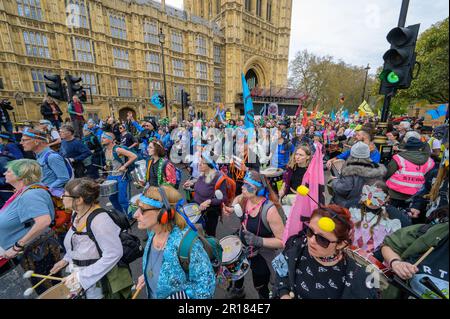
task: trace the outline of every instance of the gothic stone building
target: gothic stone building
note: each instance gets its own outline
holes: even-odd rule
[[[196,110],[212,117],[218,104],[223,104],[235,116],[239,114],[238,103],[242,92],[241,73],[244,73],[251,88],[257,86],[261,88],[286,86],[287,79],[292,0],[184,0],[184,10],[174,9],[163,1],[138,0],[0,0],[0,98],[8,98],[14,106],[15,121],[40,119],[40,105],[46,93],[44,74],[60,74],[63,78],[66,71],[75,76],[80,76],[84,87],[88,88],[87,117],[103,118],[111,114],[124,118],[129,110],[139,118],[151,115],[164,116],[164,109],[160,110],[150,104],[150,97],[156,92],[164,93],[163,59],[165,67],[169,113],[181,115],[181,90],[187,91]],[[164,35],[164,56],[162,56],[160,29]],[[67,103],[60,102],[63,111],[67,111]]]

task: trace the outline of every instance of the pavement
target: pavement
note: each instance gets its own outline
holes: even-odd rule
[[[220,241],[220,239],[236,232],[239,228],[239,219],[235,214],[223,217],[222,221],[219,221],[216,232],[216,236]],[[245,275],[244,279],[245,299],[258,299],[258,294],[253,285],[251,270]],[[130,266],[132,273],[133,279],[136,283],[139,276],[142,275],[142,257],[130,264]],[[214,299],[228,299],[226,289],[222,288],[219,284],[216,287]],[[131,233],[137,236],[144,242],[147,236],[145,230],[139,230],[135,224],[131,228]],[[101,198],[100,203],[103,207],[112,207],[107,198]],[[189,178],[188,173],[182,168],[182,180],[181,185]],[[141,189],[140,190],[133,186],[132,186],[130,198],[135,195],[140,193]],[[146,299],[146,294],[143,290],[137,299]],[[329,175],[326,170],[325,179],[326,181]],[[326,191],[326,200],[330,199],[328,194]]]

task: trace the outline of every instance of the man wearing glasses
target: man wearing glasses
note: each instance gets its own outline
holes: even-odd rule
[[[41,183],[42,183],[51,189],[63,189],[66,183],[69,181],[70,177],[64,158],[59,154],[55,152],[48,147],[48,135],[44,132],[28,128],[25,128],[22,134],[21,144],[25,151],[31,151],[35,153],[37,158],[36,158],[42,169],[42,176]]]

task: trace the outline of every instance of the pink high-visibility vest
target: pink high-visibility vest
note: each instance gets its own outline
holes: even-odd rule
[[[425,176],[435,165],[434,161],[430,157],[424,165],[418,165],[411,162],[398,155],[394,155],[393,158],[398,166],[398,170],[387,180],[386,185],[391,189],[397,192],[408,195],[414,195],[421,189],[425,182]]]

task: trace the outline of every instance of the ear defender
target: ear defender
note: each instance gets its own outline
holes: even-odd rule
[[[158,189],[160,194],[162,198],[163,208],[161,209],[157,219],[159,224],[164,225],[168,224],[171,221],[175,218],[175,210],[174,208],[170,206],[168,199],[164,190],[160,187]]]

